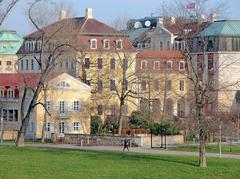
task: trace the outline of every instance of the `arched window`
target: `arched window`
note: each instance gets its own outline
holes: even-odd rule
[[[185,116],[185,101],[183,99],[179,99],[177,103],[177,116],[181,118],[184,118]]]
[[[170,98],[169,97],[166,101],[166,115],[168,116],[172,116],[173,114],[173,100]]]
[[[0,88],[0,98],[3,98],[4,96],[4,89]]]
[[[7,97],[10,98],[14,98],[14,90],[10,88],[7,90]]]

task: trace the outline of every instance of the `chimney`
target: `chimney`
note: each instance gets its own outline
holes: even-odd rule
[[[170,22],[171,24],[175,24],[176,22],[176,17],[172,16],[170,18]]]
[[[217,13],[212,13],[210,16],[210,21],[213,22],[217,20],[218,18]]]
[[[91,8],[86,8],[86,12],[85,17],[87,19],[92,19],[93,17],[93,9]]]
[[[157,17],[157,27],[162,27],[163,25],[164,20],[163,17],[159,17],[158,19]]]
[[[60,12],[60,20],[62,20],[66,18],[66,11],[62,10]]]

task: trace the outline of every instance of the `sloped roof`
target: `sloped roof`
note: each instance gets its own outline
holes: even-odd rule
[[[128,31],[126,31],[126,33],[129,37],[132,42],[136,40],[136,39],[140,37],[148,31],[151,29],[147,28],[140,28],[138,29],[132,29]]]
[[[0,31],[0,41],[7,41],[22,42],[23,40],[23,38],[14,31],[4,30],[5,31]]]
[[[209,25],[206,29],[201,32],[201,35],[206,36],[240,36],[240,20],[219,20],[221,21],[216,21]]]
[[[183,59],[184,57],[180,51],[163,51],[155,50],[149,51],[150,50],[146,51],[141,51],[135,56],[138,58],[152,58],[167,59]]]

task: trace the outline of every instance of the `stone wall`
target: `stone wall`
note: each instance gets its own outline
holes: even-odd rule
[[[125,137],[119,136],[107,136],[87,135],[69,134],[65,134],[64,139],[64,143],[71,144],[73,144],[85,146],[94,146],[98,145],[109,146],[122,146],[124,141]],[[134,147],[150,147],[151,142],[151,138],[150,135],[138,135],[140,136],[128,137],[130,140],[130,145]],[[167,145],[172,144],[183,144],[184,142],[184,138],[181,134],[176,136],[167,136]],[[160,145],[160,136],[153,136],[153,146],[155,147],[159,147]]]

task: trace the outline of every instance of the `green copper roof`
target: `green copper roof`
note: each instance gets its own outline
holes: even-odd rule
[[[201,32],[201,35],[206,36],[240,36],[240,20],[223,20],[221,21],[216,21],[209,25],[205,30]]]
[[[138,28],[140,29],[135,29],[127,31],[126,34],[129,35],[130,40],[133,41],[142,35],[147,31],[150,29],[148,28]]]
[[[14,31],[1,31],[0,34],[0,55],[4,55],[9,54],[7,55],[12,55],[16,54],[20,47],[21,47],[23,40],[24,39],[20,36]]]

